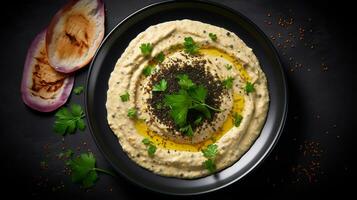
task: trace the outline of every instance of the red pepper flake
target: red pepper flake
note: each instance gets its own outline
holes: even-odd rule
[[[326,72],[327,70],[328,72],[328,66],[324,63],[322,63],[321,66],[322,71]]]
[[[299,146],[299,152],[301,152],[303,156],[303,162],[299,164],[295,165],[291,167],[291,170],[294,176],[293,179],[293,183],[299,182],[304,180],[309,183],[316,183],[318,180],[318,176],[322,174],[320,165],[321,155],[323,151],[319,142],[313,141],[305,141],[304,143]]]

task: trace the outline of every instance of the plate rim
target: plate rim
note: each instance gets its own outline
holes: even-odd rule
[[[286,121],[288,110],[288,104],[289,100],[287,79],[285,73],[285,71],[277,50],[267,36],[258,25],[253,22],[253,21],[237,10],[229,7],[223,4],[218,3],[210,1],[197,0],[193,1],[187,0],[182,0],[178,1],[174,0],[164,0],[164,1],[152,3],[141,8],[135,11],[116,24],[108,33],[103,39],[100,45],[96,51],[90,63],[87,76],[85,81],[86,87],[84,96],[85,104],[86,120],[92,137],[97,147],[105,158],[116,171],[116,172],[132,183],[148,190],[164,194],[184,196],[193,195],[197,195],[209,193],[223,188],[228,186],[245,177],[263,163],[263,162],[269,155],[277,144],[280,137],[283,131]],[[89,111],[88,110],[88,95],[89,91],[88,86],[91,76],[94,63],[99,52],[107,41],[114,31],[132,17],[144,11],[152,8],[158,6],[166,4],[173,4],[176,3],[199,3],[221,8],[238,16],[244,20],[258,32],[272,51],[275,60],[278,64],[279,71],[281,74],[283,85],[282,85],[284,94],[283,97],[284,101],[282,117],[273,140],[268,146],[267,149],[253,165],[246,171],[240,176],[226,183],[216,187],[210,189],[197,192],[193,192],[179,193],[169,192],[150,187],[135,180],[128,176],[116,167],[99,143],[97,138],[93,131],[91,122],[88,116]]]

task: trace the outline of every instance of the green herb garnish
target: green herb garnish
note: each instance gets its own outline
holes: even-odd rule
[[[147,145],[147,151],[149,156],[153,156],[155,153],[157,148],[156,147],[148,138],[144,138],[142,141],[142,142],[146,147]]]
[[[205,157],[211,159],[215,159],[216,155],[218,152],[218,145],[214,144],[209,144],[211,145],[208,145],[206,149],[202,150],[202,152],[204,156]]]
[[[154,60],[159,63],[162,63],[164,61],[165,57],[164,53],[162,52],[161,52],[156,56],[155,56]]]
[[[255,90],[254,86],[255,85],[249,82],[247,82],[245,87],[245,91],[248,93],[250,93],[254,91]]]
[[[122,102],[126,102],[127,101],[130,99],[130,96],[127,90],[123,95],[120,96]]]
[[[188,125],[187,125],[179,129],[179,131],[190,137],[194,136],[193,135],[193,130],[190,124]]]
[[[160,102],[156,104],[156,109],[163,109],[163,104]]]
[[[87,188],[92,187],[97,180],[98,176],[97,172],[102,172],[112,176],[116,176],[111,172],[103,169],[97,168],[95,167],[96,163],[96,160],[92,153],[84,153],[74,159],[70,159],[67,163],[70,169],[71,173],[71,177],[72,181],[77,183],[81,183],[84,188]]]
[[[209,33],[209,37],[210,37],[212,41],[216,41],[217,39],[217,35],[212,33]]]
[[[203,164],[206,169],[210,172],[212,173],[216,170],[216,166],[214,162],[215,159],[218,152],[218,145],[214,144],[211,144],[207,146],[205,150],[204,148],[202,151],[204,157],[208,159],[203,163]]]
[[[163,92],[164,91],[167,89],[167,81],[164,79],[162,79],[159,83],[153,86],[153,91]]]
[[[60,159],[64,158],[68,158],[67,159],[72,157],[74,153],[73,150],[69,149],[66,151],[62,152],[58,154],[58,158]]]
[[[75,132],[77,128],[83,132],[86,126],[85,123],[83,119],[85,116],[84,112],[81,107],[81,106],[76,104],[72,104],[71,107],[71,111],[68,109],[64,107],[59,110],[55,115],[56,118],[54,126],[54,131],[59,134],[63,136],[67,134],[71,134]]]
[[[186,90],[187,90],[195,86],[195,84],[191,81],[193,80],[189,79],[188,75],[184,74],[181,74],[176,77],[179,79],[178,83],[180,86],[182,88]]]
[[[149,56],[151,53],[153,49],[153,46],[149,43],[145,43],[141,44],[140,48],[141,52],[144,56]]]
[[[136,108],[130,108],[129,110],[128,108],[127,116],[132,119],[133,119],[137,116],[137,112]]]
[[[243,116],[237,113],[234,113],[233,116],[233,120],[234,126],[239,127],[240,124],[243,119]]]
[[[234,79],[233,77],[229,77],[226,79],[222,81],[224,82],[222,82],[225,88],[227,89],[231,89],[233,87],[233,83]]]
[[[225,64],[227,65],[224,65],[227,70],[233,69],[232,68],[233,66],[229,64]]]
[[[154,69],[154,66],[153,65],[149,65],[145,67],[142,72],[145,76],[149,76],[153,73]]]
[[[197,54],[199,49],[198,45],[196,44],[192,38],[193,37],[185,37],[184,40],[184,46],[185,52],[190,54],[193,55],[193,54]]]
[[[203,118],[204,117],[200,116],[194,121],[194,125],[196,125],[196,126],[200,124],[202,122]]]
[[[77,86],[77,87],[73,89],[73,92],[77,95],[81,94],[84,90],[84,86]]]
[[[220,112],[221,110],[212,107],[205,103],[205,101],[207,94],[207,89],[203,86],[194,84],[191,79],[189,79],[187,75],[179,75],[178,77],[179,81],[180,89],[177,93],[170,94],[165,96],[164,101],[164,105],[170,107],[170,117],[174,120],[175,124],[179,126],[179,128],[183,128],[187,126],[187,115],[190,110],[194,110],[198,111],[203,114],[207,118],[211,118],[211,110]],[[185,130],[187,129],[182,129]]]

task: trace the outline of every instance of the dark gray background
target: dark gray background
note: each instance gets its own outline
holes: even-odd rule
[[[243,0],[239,1],[222,0],[215,1],[233,8],[244,14],[254,22],[270,37],[277,48],[284,64],[289,84],[290,100],[288,119],[282,136],[275,149],[264,163],[242,180],[222,190],[206,195],[191,197],[209,199],[219,198],[234,199],[246,195],[270,197],[274,196],[291,197],[315,195],[344,194],[352,193],[352,187],[350,183],[355,177],[352,161],[355,156],[353,146],[356,132],[354,126],[356,118],[354,114],[356,110],[353,104],[355,100],[356,85],[353,81],[356,75],[355,64],[355,38],[352,6],[342,2],[330,3],[326,1]],[[0,133],[1,179],[4,186],[0,189],[13,195],[22,195],[36,199],[54,198],[65,199],[98,199],[127,199],[144,195],[162,199],[170,197],[141,189],[120,177],[114,178],[102,174],[95,187],[89,190],[82,189],[76,184],[72,184],[68,175],[63,172],[65,162],[57,159],[56,155],[61,152],[62,147],[74,149],[76,154],[90,150],[96,155],[98,167],[112,169],[98,150],[88,130],[65,137],[64,141],[52,131],[54,113],[45,114],[32,111],[23,104],[20,95],[20,86],[23,66],[28,47],[35,36],[46,27],[55,13],[66,1],[37,0],[20,2],[10,5],[3,5],[1,21],[1,37],[0,83],[1,91],[0,106],[1,120]],[[137,10],[156,1],[130,1],[106,0],[106,33],[127,16]],[[76,74],[75,86],[85,85],[88,66]],[[84,106],[84,94],[78,96],[72,95],[68,102],[75,102]],[[285,29],[278,24],[280,18],[289,20],[291,16],[295,20]],[[303,40],[299,40],[299,27],[305,30]],[[315,147],[319,154],[313,154],[305,144]],[[41,169],[41,161],[48,163],[48,169]],[[307,169],[311,179],[305,173]],[[289,36],[289,32],[297,37]],[[322,70],[327,65],[327,71]],[[285,42],[286,38],[292,41]],[[309,169],[312,164],[315,168]]]

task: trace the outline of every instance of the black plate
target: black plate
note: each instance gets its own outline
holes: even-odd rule
[[[282,67],[275,49],[264,33],[253,23],[243,15],[229,8],[213,3],[185,1],[174,2],[170,1],[156,4],[143,8],[130,16],[117,25],[111,33],[106,37],[91,64],[87,82],[86,103],[86,109],[89,125],[93,136],[97,144],[105,156],[119,173],[131,181],[145,188],[159,192],[171,194],[178,194],[182,195],[203,193],[219,189],[240,179],[257,166],[268,154],[276,142],[282,130],[287,112],[287,92],[286,83]],[[232,166],[214,175],[193,180],[188,180],[159,176],[139,166],[128,157],[122,149],[107,123],[107,114],[105,106],[108,86],[108,80],[117,60],[133,38],[150,26],[163,22],[178,19],[189,19],[201,21],[225,28],[235,33],[250,47],[254,50],[268,79],[269,89],[271,98],[267,120],[260,136],[246,154]]]

